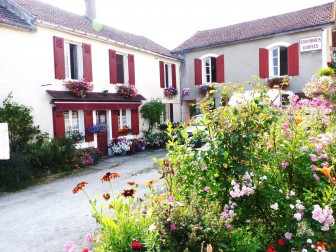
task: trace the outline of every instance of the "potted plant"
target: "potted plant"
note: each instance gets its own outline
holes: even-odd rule
[[[172,99],[176,97],[178,93],[178,92],[177,88],[173,87],[167,87],[169,88],[165,88],[164,91],[164,97],[170,99]]]
[[[127,127],[129,126],[125,126],[122,128],[118,129],[119,136],[120,135],[127,135],[132,134],[132,132],[131,128]]]
[[[106,132],[107,130],[107,124],[103,123],[98,123],[98,124],[90,126],[88,130],[89,133],[92,134],[101,134]]]
[[[201,85],[199,88],[199,94],[203,95],[207,95],[206,94],[210,93],[211,90],[215,90],[216,88],[211,84],[207,85]]]
[[[273,89],[273,88],[276,89],[285,89],[289,87],[289,83],[288,76],[284,76],[282,77],[278,77],[270,78],[268,81],[268,86]]]
[[[72,92],[72,94],[76,96],[76,97],[80,97],[85,98],[88,93],[92,92],[93,88],[93,84],[87,82],[83,79],[84,80],[76,81],[68,81],[63,85],[67,88]]]
[[[138,92],[134,85],[126,84],[120,84],[116,86],[117,90],[117,93],[124,98],[135,98],[138,93]]]

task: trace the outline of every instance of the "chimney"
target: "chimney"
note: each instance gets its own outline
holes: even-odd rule
[[[94,21],[92,20],[96,19],[96,4],[95,6],[96,0],[85,0],[85,15],[90,21]]]

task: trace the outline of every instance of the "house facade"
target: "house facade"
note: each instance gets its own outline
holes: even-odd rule
[[[207,85],[211,83],[238,82],[244,84],[255,76],[259,76],[265,84],[271,79],[276,77],[289,76],[289,90],[295,92],[302,92],[302,88],[321,67],[326,67],[333,55],[331,48],[335,43],[334,23],[335,19],[334,2],[277,16],[252,21],[215,29],[198,32],[172,51],[184,61],[181,71],[181,88],[191,92],[182,98],[183,121],[187,123],[193,112],[191,104],[196,104],[202,97],[198,92],[200,85]],[[216,106],[221,105],[221,98],[218,94],[214,96]],[[252,88],[247,85],[247,89]]]
[[[95,22],[94,0],[87,0],[86,17],[74,14],[36,0],[0,0],[0,53],[3,60],[0,64],[0,103],[12,92],[14,101],[32,107],[35,122],[43,132],[47,132],[52,137],[58,137],[65,136],[70,129],[85,136],[85,141],[81,147],[98,147],[103,153],[107,154],[107,144],[114,137],[118,137],[118,130],[126,126],[130,127],[133,135],[139,135],[143,130],[147,130],[148,126],[139,113],[142,104],[153,99],[161,99],[166,103],[167,113],[167,119],[177,123],[181,120],[180,101],[178,96],[173,99],[165,99],[163,93],[165,88],[173,86],[179,89],[180,78],[179,73],[180,62],[169,50],[144,37],[121,31]],[[70,80],[74,81],[82,79],[93,84],[93,91],[84,98],[75,96],[63,85]],[[132,84],[138,91],[138,95],[133,98],[124,98],[116,93],[118,84]],[[87,128],[98,123],[107,123],[107,133],[100,135],[89,133]]]

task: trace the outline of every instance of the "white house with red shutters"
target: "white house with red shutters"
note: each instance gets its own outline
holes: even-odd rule
[[[179,88],[180,79],[179,74],[180,61],[169,50],[142,36],[121,31],[108,26],[95,23],[95,0],[86,0],[86,15],[82,16],[69,12],[36,0],[0,0],[0,53],[2,61],[0,65],[0,102],[4,100],[11,91],[13,93],[14,101],[32,107],[35,121],[42,131],[56,137],[64,136],[70,128],[75,132],[81,133],[86,137],[82,147],[97,147],[107,155],[107,145],[111,138],[118,136],[118,129],[128,126],[132,129],[133,135],[139,135],[144,130],[148,129],[146,123],[139,113],[139,109],[143,103],[157,98],[162,99],[167,105],[167,119],[178,123],[181,119],[180,100],[179,96],[173,99],[165,99],[163,94],[164,88],[172,86]],[[84,98],[74,96],[63,84],[69,80],[80,80],[84,79],[94,85],[93,91]],[[138,95],[134,98],[124,98],[116,93],[116,84],[132,84],[138,89]],[[106,123],[108,127],[105,135],[89,134],[87,128],[98,123]]]
[[[290,85],[288,89],[294,92],[302,92],[302,88],[321,67],[326,67],[333,54],[331,48],[336,46],[336,37],[334,32],[335,12],[334,2],[289,13],[210,30],[200,31],[177,47],[172,52],[182,58],[185,63],[181,67],[181,89],[190,90],[189,94],[182,97],[183,122],[188,122],[193,112],[190,105],[197,103],[200,97],[198,92],[199,86],[203,84],[229,82],[239,82],[243,84],[252,79],[252,76],[259,76],[263,82],[267,83],[268,79],[288,75]],[[219,106],[222,97],[215,95],[215,105]]]

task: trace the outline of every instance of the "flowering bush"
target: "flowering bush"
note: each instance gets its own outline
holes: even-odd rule
[[[127,126],[122,127],[124,128],[118,129],[118,134],[121,135],[127,135],[132,134],[132,132],[131,128],[130,128]]]
[[[131,140],[124,137],[119,137],[121,138],[113,138],[109,144],[108,146],[114,154],[120,154],[125,153],[129,151],[130,151],[130,146],[132,145],[132,141]]]
[[[178,90],[174,87],[167,87],[169,88],[165,88],[164,91],[164,97],[168,99],[172,99],[176,97],[178,94]]]
[[[268,85],[270,88],[274,88],[285,89],[289,87],[289,83],[288,76],[283,76],[285,77],[275,77],[268,80]]]
[[[65,86],[65,87],[71,90],[72,93],[76,96],[84,98],[88,93],[92,92],[93,88],[93,84],[90,83],[85,81],[86,80],[83,80],[79,81],[69,81],[63,85]]]
[[[95,133],[99,134],[104,133],[107,131],[107,124],[105,123],[98,123],[95,125],[93,125],[89,127],[88,132],[91,134],[95,134]]]
[[[135,98],[137,96],[138,92],[134,85],[126,84],[118,84],[117,86],[116,84],[117,92],[117,93],[121,96],[125,98]]]
[[[310,82],[307,83],[303,89],[303,90],[306,95],[306,96],[311,97],[317,96],[322,94],[328,97],[332,96],[335,94],[336,88],[336,78],[331,76],[320,76],[322,77],[313,76],[313,77]]]

